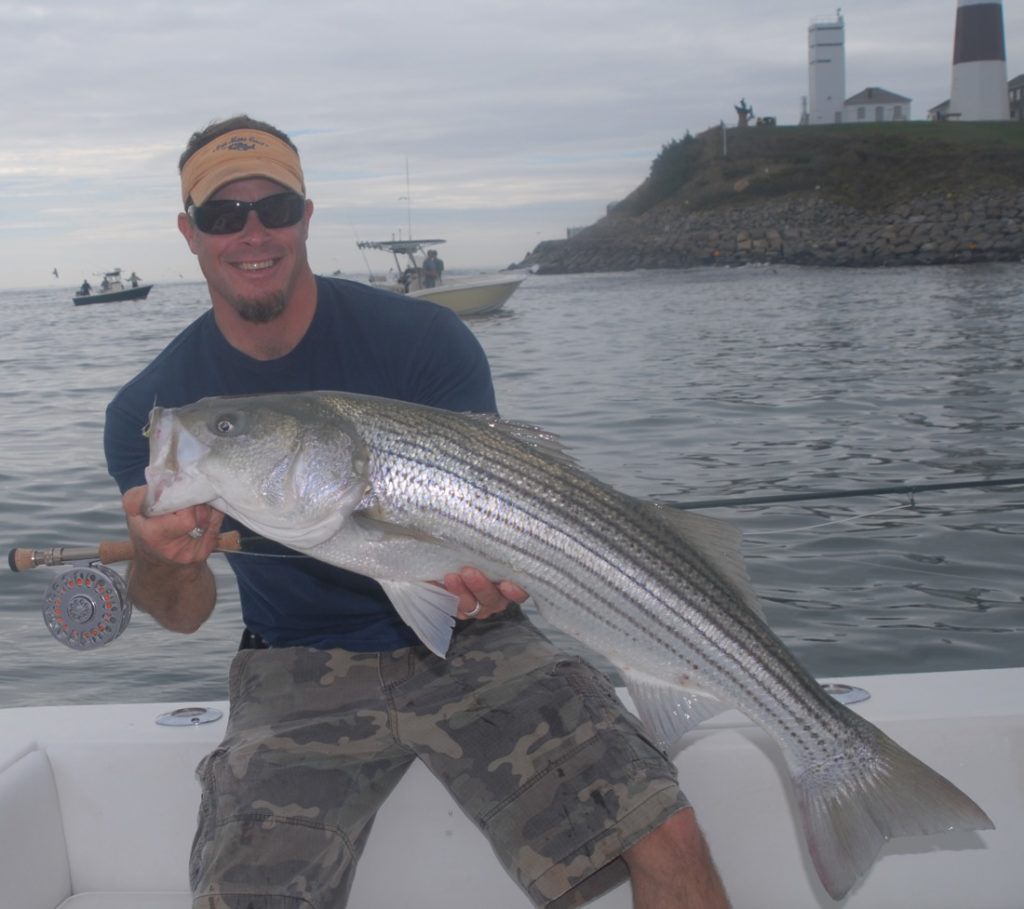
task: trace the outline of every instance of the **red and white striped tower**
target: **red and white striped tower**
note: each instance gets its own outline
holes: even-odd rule
[[[1002,3],[989,0],[958,0],[949,117],[964,121],[1009,120],[1009,106]]]

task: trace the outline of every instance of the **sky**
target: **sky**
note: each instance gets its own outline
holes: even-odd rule
[[[180,202],[176,162],[190,134],[212,121],[243,112],[284,129],[300,147],[309,195],[315,206],[308,251],[315,272],[360,274],[387,269],[385,253],[358,251],[356,241],[413,236],[448,239],[441,252],[449,269],[497,269],[520,260],[542,240],[564,237],[567,227],[590,224],[642,182],[663,144],[724,122],[734,126],[740,99],[784,126],[797,124],[808,88],[807,31],[810,22],[834,20],[837,7],[819,0],[716,0],[433,0],[289,0],[0,0],[0,271],[0,288],[71,287],[112,267],[134,270],[147,281],[200,280],[199,271],[175,225]],[[850,0],[845,6],[847,96],[874,85],[911,97],[914,120],[949,96],[956,1],[947,0]],[[1006,0],[1004,14],[1009,78],[1024,72],[1024,0]]]

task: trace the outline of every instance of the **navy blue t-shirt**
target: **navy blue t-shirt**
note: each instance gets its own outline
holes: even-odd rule
[[[429,302],[381,291],[363,284],[317,276],[317,309],[307,335],[286,356],[270,361],[254,360],[231,346],[217,327],[211,309],[187,327],[138,375],[120,390],[107,408],[104,443],[108,469],[122,491],[144,484],[149,444],[142,434],[151,406],[178,407],[207,396],[317,390],[334,390],[381,396],[460,411],[497,412],[488,361],[475,336],[452,311]],[[375,581],[311,559],[229,554],[228,558],[238,580],[244,624],[274,646],[338,647],[354,651],[390,650],[417,642],[416,636],[398,616]],[[289,552],[278,545],[265,542],[254,547],[269,553]],[[224,529],[241,526],[227,518]]]

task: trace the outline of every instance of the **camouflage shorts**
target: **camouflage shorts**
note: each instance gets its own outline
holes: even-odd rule
[[[345,905],[358,860],[378,808],[416,757],[424,762],[486,836],[506,869],[537,906],[579,906],[626,878],[622,853],[688,803],[678,789],[674,765],[647,739],[638,722],[620,704],[607,678],[582,660],[556,650],[514,606],[502,615],[469,624],[456,635],[444,662],[420,646],[379,654],[296,647],[240,651],[232,664],[230,678],[231,713],[226,738],[197,768],[203,794],[190,869],[196,909],[334,909]]]

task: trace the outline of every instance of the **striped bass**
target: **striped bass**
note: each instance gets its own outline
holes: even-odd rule
[[[724,522],[634,499],[589,476],[562,451],[554,437],[522,424],[333,391],[204,399],[189,406],[151,411],[146,513],[156,515],[207,502],[260,534],[300,552],[377,579],[402,617],[432,651],[444,656],[454,622],[455,598],[430,581],[470,565],[525,588],[546,620],[607,658],[621,672],[641,719],[668,750],[696,724],[728,707],[736,707],[770,734],[785,754],[811,859],[826,890],[836,900],[847,894],[890,837],[993,827],[987,815],[959,789],[824,691],[767,626],[740,556],[738,530]]]

